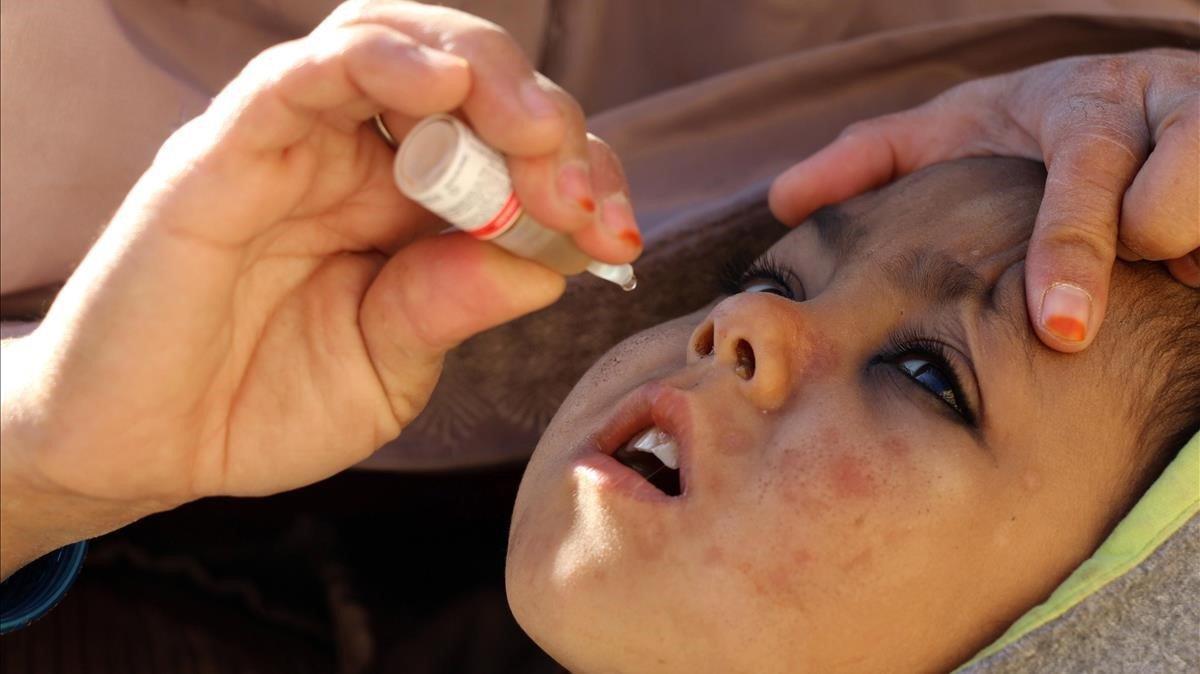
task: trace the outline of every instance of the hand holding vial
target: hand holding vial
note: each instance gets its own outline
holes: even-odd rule
[[[630,292],[637,284],[631,264],[613,265],[592,260],[573,243],[569,236],[543,226],[528,215],[516,194],[502,157],[479,140],[465,124],[450,115],[440,114],[425,118],[410,131],[399,148],[394,166],[394,175],[397,185],[405,195],[424,206],[458,228],[481,240],[489,241],[519,256],[536,261],[564,275],[576,274],[585,271],[616,284]]]
[[[505,154],[515,190],[529,215],[550,230],[565,233],[587,259],[621,266],[642,249],[619,162],[603,143],[585,134],[581,109],[568,95],[533,71],[512,39],[489,22],[447,9],[401,2],[357,3],[342,6],[309,36],[271,48],[254,59],[213,101],[209,108],[168,140],[65,286],[37,332],[5,344],[3,451],[5,516],[2,576],[44,552],[206,495],[262,495],[297,487],[331,475],[361,460],[401,431],[423,408],[438,379],[444,353],[472,335],[550,304],[562,294],[565,279],[557,272],[462,233],[438,234],[446,225],[395,189],[392,152],[368,122],[379,113],[399,136],[424,116],[458,110],[487,144]]]

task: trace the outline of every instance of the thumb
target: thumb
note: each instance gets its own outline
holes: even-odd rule
[[[548,306],[560,297],[565,287],[565,279],[555,272],[460,232],[421,239],[403,249],[387,262],[364,296],[358,319],[370,358],[398,422],[404,427],[423,409],[438,379],[445,353],[475,334]]]

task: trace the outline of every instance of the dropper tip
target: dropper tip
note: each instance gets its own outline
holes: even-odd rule
[[[586,270],[592,274],[617,285],[627,292],[637,288],[637,280],[631,265],[623,264],[616,265],[593,261],[588,266]]]

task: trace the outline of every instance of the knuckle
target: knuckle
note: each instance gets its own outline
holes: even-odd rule
[[[1144,137],[1135,136],[1126,130],[1096,125],[1087,126],[1081,125],[1066,136],[1058,139],[1045,152],[1045,160],[1050,173],[1047,188],[1070,193],[1082,197],[1098,195],[1109,201],[1116,200],[1129,185],[1148,152],[1148,143]]]
[[[849,125],[842,131],[841,135],[845,137],[869,134],[878,128],[881,118],[877,117],[872,119],[861,120],[854,122]]]
[[[1178,126],[1183,142],[1196,146],[1200,146],[1200,91],[1192,91],[1180,97],[1178,101],[1158,124],[1155,130],[1156,137],[1161,138],[1172,126]],[[1198,80],[1195,87],[1200,90],[1200,80]]]
[[[457,32],[454,49],[474,57],[494,58],[498,55],[506,57],[518,56],[523,59],[523,54],[512,36],[500,26],[492,22],[476,17],[471,17],[469,24]]]
[[[1129,213],[1123,218],[1120,233],[1120,238],[1123,244],[1132,251],[1145,259],[1158,260],[1176,257],[1192,249],[1200,236],[1199,232],[1192,232],[1193,236],[1189,236],[1186,226],[1171,222],[1166,219],[1137,213]]]
[[[1108,219],[1115,220],[1115,216],[1125,185],[1116,180],[1116,176],[1109,173],[1107,169],[1082,162],[1072,162],[1053,166],[1047,178],[1046,192],[1057,195],[1057,200],[1064,204],[1069,204],[1070,208],[1063,208],[1062,216],[1074,211],[1084,211],[1091,220],[1099,220],[1111,215]]]
[[[243,75],[258,76],[267,76],[278,72],[284,62],[289,61],[300,44],[302,40],[292,40],[274,45],[260,52],[250,59],[242,71]]]
[[[1123,228],[1121,236],[1121,241],[1125,247],[1140,259],[1151,260],[1158,260],[1167,259],[1173,256],[1165,252],[1171,249],[1163,245],[1163,240],[1136,230],[1126,232]]]
[[[1108,91],[1092,90],[1075,91],[1064,94],[1061,105],[1050,111],[1050,121],[1057,127],[1069,132],[1080,129],[1095,129],[1103,131],[1122,129],[1126,134],[1137,127],[1143,116],[1141,109],[1141,97],[1124,92]]]
[[[1140,65],[1125,55],[1115,55],[1084,59],[1077,67],[1075,80],[1080,89],[1103,101],[1121,102],[1141,84],[1143,72]]]
[[[868,138],[880,134],[887,123],[898,116],[894,113],[878,117],[857,121],[849,125],[839,134],[838,139],[841,140],[853,138]]]
[[[1073,219],[1060,221],[1048,227],[1040,239],[1040,243],[1050,249],[1071,251],[1071,255],[1076,258],[1084,258],[1090,266],[1109,264],[1115,257],[1116,251],[1115,238],[1111,233],[1111,228],[1093,221]]]
[[[574,97],[551,80],[540,74],[535,72],[534,76],[544,90],[548,91],[557,99],[560,110],[577,126],[582,129],[585,125],[586,116],[581,105]]]
[[[347,0],[336,7],[323,24],[337,26],[350,24],[369,16],[373,7],[380,3],[371,0]]]
[[[1053,106],[1047,115],[1051,125],[1068,133],[1073,129],[1092,128],[1103,131],[1122,130],[1126,136],[1138,128],[1144,128],[1144,95],[1147,75],[1144,67],[1123,56],[1087,58],[1079,61],[1059,79],[1064,79],[1070,84],[1057,95],[1058,105]]]

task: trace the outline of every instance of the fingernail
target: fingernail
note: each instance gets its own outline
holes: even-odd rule
[[[1041,311],[1041,325],[1050,333],[1067,342],[1080,342],[1085,339],[1090,319],[1092,298],[1085,290],[1072,284],[1064,283],[1056,283],[1046,290],[1042,298]]]
[[[617,193],[604,199],[602,205],[601,220],[606,230],[613,236],[629,246],[640,248],[643,244],[629,200],[623,193]]]
[[[559,169],[557,180],[558,192],[563,199],[590,214],[595,211],[595,205],[588,168],[584,162],[577,160],[565,162]]]
[[[525,108],[531,115],[537,118],[547,118],[557,115],[559,111],[556,105],[549,95],[539,85],[536,81],[527,81],[520,87],[520,97]]]

